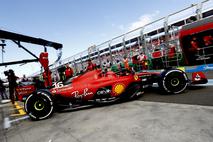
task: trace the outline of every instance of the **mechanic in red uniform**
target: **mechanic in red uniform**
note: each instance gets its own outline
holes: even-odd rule
[[[212,63],[213,55],[212,56],[213,50],[213,46],[212,48],[213,42],[213,36],[209,34],[210,35],[205,35],[203,38],[204,45],[203,49],[205,54],[207,58],[211,58],[209,60],[208,59],[206,63]]]
[[[52,72],[48,69],[46,69],[43,73],[44,84],[46,88],[47,87],[52,86],[52,82],[51,75]]]
[[[194,52],[198,52],[196,51],[200,50],[196,36],[195,38],[194,36],[190,42],[191,47],[190,47],[189,51]]]
[[[86,71],[91,71],[95,69],[96,69],[96,64],[92,63],[91,59],[88,60],[88,65]]]
[[[137,58],[139,62],[139,66],[143,67],[142,68],[142,70],[144,70],[148,69],[148,62],[147,64],[148,60],[147,62],[147,56],[144,54],[142,53],[138,55]]]
[[[190,42],[189,49],[188,47],[187,54],[185,54],[189,56],[187,56],[188,62],[189,65],[193,65],[197,64],[198,60],[196,59],[200,58],[197,56],[199,55],[203,52],[199,52],[201,48],[200,48],[197,37],[192,37],[191,41]]]
[[[124,56],[123,62],[124,64],[124,66],[126,70],[130,70],[129,64],[127,56]]]
[[[68,65],[70,64],[66,64],[65,74],[66,78],[67,79],[73,76],[73,69]]]
[[[211,35],[207,35],[203,37],[203,40],[206,47],[211,46],[213,43],[213,37]]]

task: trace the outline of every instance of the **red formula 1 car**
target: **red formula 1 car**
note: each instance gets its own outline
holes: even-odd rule
[[[104,73],[100,70],[94,70],[86,73],[77,77],[73,78],[68,84],[60,82],[58,83],[54,83],[55,87],[49,90],[38,90],[33,93],[27,97],[24,105],[26,111],[32,119],[39,120],[44,119],[50,117],[54,110],[66,107],[70,107],[73,108],[88,105],[103,104],[111,102],[115,102],[121,100],[127,100],[135,98],[143,94],[143,89],[141,84],[141,80],[138,76],[133,74],[125,75],[118,75],[113,72],[108,72]]]
[[[62,82],[54,83],[54,88],[50,89],[38,89],[28,96],[26,100],[24,105],[26,111],[32,119],[37,120],[41,120],[50,117],[55,110],[67,108],[79,108],[83,106],[103,104],[125,100],[129,100],[137,97],[143,95],[143,88],[154,83],[158,83],[159,88],[165,93],[174,94],[182,93],[187,87],[191,83],[184,71],[177,69],[167,69],[161,72],[144,72],[136,74],[132,73],[129,73],[125,71],[118,74],[110,71],[110,72],[103,73],[101,70],[97,70],[91,71],[77,77],[72,78],[70,81],[63,83]],[[199,78],[198,83],[201,81],[206,80],[206,78]]]

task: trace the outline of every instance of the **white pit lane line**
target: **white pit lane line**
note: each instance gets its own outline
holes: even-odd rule
[[[18,117],[19,118],[13,119],[10,120],[10,117],[8,116],[5,117],[3,121],[3,128],[6,129],[10,128],[12,123],[27,119],[29,118],[29,116],[25,114],[23,115],[21,114],[20,116],[22,115],[22,117]],[[21,105],[16,103],[15,104],[13,107],[15,106],[16,107],[10,110],[11,111],[12,110],[16,110],[21,111],[19,110],[21,107]],[[14,114],[14,117],[15,116],[19,116],[20,113],[20,111],[18,114]],[[5,104],[5,106],[8,105],[10,104]],[[13,115],[9,115],[12,116],[13,116]]]
[[[12,123],[17,122],[22,120],[29,119],[29,118],[28,114],[27,116],[24,116],[16,119],[10,120],[9,117],[4,118],[4,126],[3,124],[4,128],[5,129],[6,129],[10,128]]]

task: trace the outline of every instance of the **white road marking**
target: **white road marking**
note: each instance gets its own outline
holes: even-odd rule
[[[4,118],[4,129],[6,129],[10,127],[11,127],[11,123],[19,121],[24,120],[29,118],[29,116],[25,116],[15,119],[11,120],[10,121],[8,117]]]
[[[4,129],[6,129],[10,127],[11,127],[10,121],[8,117],[4,118]]]

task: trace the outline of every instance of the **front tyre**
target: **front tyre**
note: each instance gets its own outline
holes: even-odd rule
[[[24,105],[25,109],[25,110],[30,117],[31,119],[36,120],[41,120],[45,119],[49,117],[53,114],[53,108],[54,108],[52,99],[50,93],[47,93],[49,92],[38,90],[40,91],[35,92],[35,93],[30,95],[26,100]]]
[[[161,90],[162,88],[163,92],[169,93],[176,94],[182,93],[186,88],[188,84],[188,79],[186,73],[178,69],[174,69],[170,70],[167,70],[162,73],[158,83]]]

